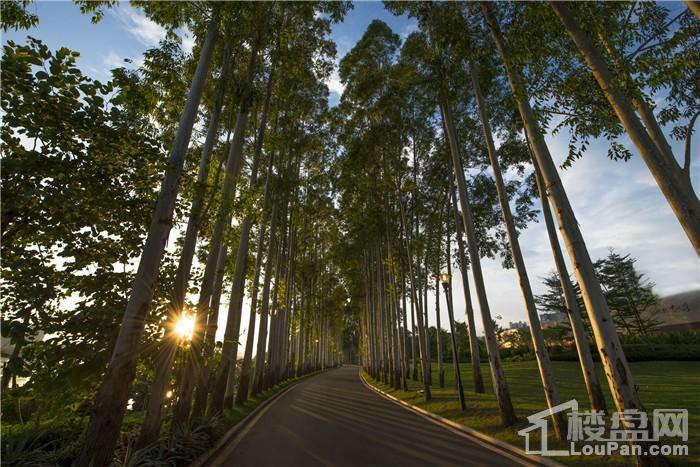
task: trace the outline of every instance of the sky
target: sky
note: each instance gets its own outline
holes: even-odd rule
[[[689,241],[631,142],[623,140],[635,156],[628,162],[614,162],[607,158],[607,142],[595,140],[590,146],[585,157],[566,170],[559,171],[593,260],[604,257],[612,247],[620,254],[630,254],[637,259],[637,267],[655,283],[655,291],[662,296],[700,288],[700,263]],[[87,74],[99,80],[109,79],[109,69],[122,65],[125,58],[138,65],[145,50],[156,45],[165,35],[163,29],[151,22],[139,11],[124,2],[109,10],[100,23],[94,24],[70,2],[37,2],[28,7],[39,15],[39,25],[29,31],[9,32],[2,36],[3,45],[9,40],[22,43],[27,35],[43,40],[52,50],[64,46],[82,53],[77,64]],[[381,2],[357,2],[342,23],[333,26],[331,37],[336,42],[339,58],[346,54],[374,19],[381,19],[403,38],[417,28],[415,20],[404,17],[396,17],[386,11]],[[489,302],[493,317],[501,316],[501,325],[526,319],[515,270],[503,270],[499,260],[482,259],[482,263]],[[537,223],[532,223],[520,236],[521,247],[534,293],[544,293],[540,280],[555,268],[541,214]],[[547,135],[546,140],[556,163],[561,163],[567,154],[568,133],[562,132],[556,136]],[[464,300],[460,276],[456,271],[454,281],[455,319],[463,321]],[[692,177],[696,190],[700,185],[700,165],[697,161],[700,151],[700,137],[696,136],[693,143],[694,159]],[[344,87],[335,73],[327,83],[331,92],[330,105],[336,105]],[[192,39],[183,30],[183,49],[191,51]],[[430,323],[434,325],[434,295],[429,301]],[[683,154],[682,144],[671,140],[674,153]],[[441,322],[447,324],[447,313],[443,296]],[[241,323],[248,323],[247,302]],[[228,304],[224,297],[220,308],[225,311]],[[477,317],[477,332],[482,333],[482,325]],[[223,328],[225,313],[221,313],[220,332]]]

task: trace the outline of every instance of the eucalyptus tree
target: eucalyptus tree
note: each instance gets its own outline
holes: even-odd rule
[[[314,132],[314,122],[320,118],[319,110],[327,107],[325,99],[319,100],[319,96],[328,91],[317,83],[330,72],[330,59],[335,52],[334,44],[327,39],[330,23],[341,19],[347,5],[342,3],[331,5],[319,3],[285,4],[283,10],[288,17],[278,37],[280,51],[276,56],[278,72],[287,79],[293,79],[294,83],[290,88],[279,88],[274,97],[278,114],[275,122],[278,132],[271,139],[270,151],[275,153],[278,169],[277,181],[270,179],[266,185],[264,206],[277,206],[271,221],[277,223],[278,213],[286,219],[288,210],[285,206],[291,201],[290,197],[293,191],[290,174],[302,159],[303,155],[306,134]],[[280,247],[288,247],[288,242],[283,242],[279,245],[269,242],[261,305],[264,310],[260,322],[263,337],[258,340],[259,352],[256,361],[256,380],[259,385],[256,390],[262,387],[263,383],[267,326],[267,311],[270,306],[270,293],[273,297],[281,295],[278,289],[278,281],[272,281],[272,273],[280,279],[285,276],[279,268],[274,268],[274,258]],[[251,313],[245,353],[236,401],[241,404],[247,397],[250,371],[252,367],[252,341],[255,322],[255,313]],[[231,367],[226,398],[233,397],[233,372],[236,367]],[[263,250],[258,250],[256,262],[256,276],[260,273],[258,265],[263,261]],[[253,303],[257,304],[257,278],[253,285]],[[275,351],[285,344],[274,341]],[[287,168],[282,175],[282,157]],[[305,122],[302,132],[299,128],[299,121]],[[275,318],[274,326],[279,326],[279,320]],[[326,12],[328,16],[316,14]],[[296,153],[292,162],[292,151]],[[277,306],[274,300],[272,310]],[[272,204],[273,196],[277,201]],[[257,248],[262,248],[260,241]],[[274,328],[276,337],[278,329]]]
[[[479,342],[476,333],[474,315],[468,276],[468,265],[464,242],[462,217],[459,211],[454,182],[450,181],[450,195],[456,233],[458,257],[462,280],[462,284],[465,301],[465,313],[467,320],[467,328],[474,387],[475,393],[481,393],[485,392],[483,378],[480,363],[480,353]]]
[[[474,113],[478,114],[481,122],[482,132],[493,173],[514,266],[518,273],[529,322],[531,334],[545,393],[550,407],[558,404],[558,395],[540,326],[534,299],[518,242],[515,224],[507,198],[508,189],[501,174],[501,162],[509,164],[522,174],[529,156],[514,130],[518,131],[519,125],[512,123],[510,115],[512,111],[508,105],[500,104],[509,102],[506,91],[497,79],[494,79],[495,58],[488,53],[489,48],[479,42],[479,35],[471,36],[460,35],[454,38],[449,38],[449,31],[442,29],[443,33],[454,48],[454,56],[463,57],[468,64],[468,73],[471,78],[471,88],[476,101]],[[587,384],[590,400],[596,401],[595,406],[601,406],[602,396],[600,389],[595,383],[596,379],[588,346],[584,340],[578,345],[582,360],[582,367]],[[497,153],[493,140],[491,126],[493,122],[499,130],[501,138],[505,139]],[[559,436],[563,436],[566,429],[564,419],[555,417],[555,427]],[[572,328],[582,329],[582,323],[578,313],[571,313]],[[487,93],[482,93],[480,84],[485,81],[488,87]],[[482,61],[483,66],[479,72],[476,60]],[[525,205],[516,204],[516,210],[520,211]],[[460,28],[470,30],[467,24]],[[461,16],[457,12],[452,18]],[[532,190],[526,187],[526,192]],[[475,54],[477,50],[483,52]]]
[[[209,182],[212,153],[219,134],[220,124],[219,120],[222,112],[232,60],[231,39],[230,37],[221,51],[221,67],[208,119],[206,136],[202,149],[195,186],[191,197],[192,201],[186,228],[183,237],[177,271],[168,309],[169,313],[166,323],[165,334],[162,340],[154,379],[151,387],[145,416],[136,446],[141,447],[148,445],[159,436],[164,398],[171,380],[173,364],[179,342],[171,326],[185,313],[185,296],[194,257],[198,234],[203,223],[203,216],[205,209],[205,197]],[[210,190],[217,189],[215,184]]]
[[[470,202],[461,154],[461,148],[456,132],[449,90],[453,90],[450,71],[455,68],[455,64],[445,59],[442,48],[444,45],[435,31],[437,25],[434,6],[418,5],[408,9],[410,14],[417,17],[422,26],[429,34],[418,33],[409,38],[404,48],[415,56],[417,62],[421,64],[425,73],[434,76],[438,84],[434,92],[439,105],[442,120],[452,160],[453,170],[456,178],[463,219],[464,229],[467,235],[470,260],[480,306],[494,389],[497,397],[502,423],[507,426],[515,423],[515,415],[508,387],[503,370],[489,307],[483,275],[481,268],[479,249],[472,208]],[[400,13],[403,8],[395,8]]]
[[[700,21],[680,4],[649,2],[593,2],[567,6],[556,3],[550,5],[532,3],[500,5],[505,37],[519,38],[509,42],[511,60],[518,65],[525,82],[530,100],[544,128],[552,127],[554,132],[566,128],[570,134],[569,155],[563,166],[569,166],[584,154],[592,138],[609,140],[608,158],[627,161],[633,156],[623,138],[629,135],[697,252],[698,200],[690,182],[691,140],[698,113],[700,92],[695,64],[700,54],[697,37],[700,33]],[[684,153],[675,155],[671,149],[671,138],[685,142]]]
[[[515,227],[497,154],[493,139],[489,116],[479,81],[480,79],[475,65],[472,61],[470,68],[472,84],[489,156],[491,166],[496,184],[501,211],[507,232],[514,264],[518,274],[521,290],[527,313],[530,332],[546,399],[550,408],[560,405],[560,400],[544,339],[534,298]],[[562,413],[553,415],[555,432],[561,440],[566,439],[566,423]]]
[[[340,78],[347,85],[337,112],[342,115],[344,132],[339,136],[344,152],[339,179],[343,202],[343,212],[363,212],[362,219],[349,219],[359,241],[368,238],[384,239],[389,231],[386,214],[389,200],[397,200],[402,221],[403,253],[409,266],[412,300],[418,319],[418,338],[423,371],[424,395],[429,400],[429,363],[427,359],[427,332],[424,326],[424,309],[419,300],[419,292],[413,265],[418,263],[410,253],[407,237],[409,231],[404,205],[404,195],[400,193],[403,175],[398,168],[405,173],[406,167],[400,160],[403,145],[399,122],[400,94],[392,91],[391,75],[400,39],[382,22],[374,21],[354,48],[345,56],[340,65]],[[387,316],[386,297],[383,288],[371,285],[385,276],[381,261],[369,260],[377,255],[380,259],[386,250],[382,240],[365,253],[370,274],[375,279],[367,283],[368,304],[366,324],[374,371],[378,364],[383,374],[390,363],[396,367],[389,331],[394,327],[391,312]],[[347,132],[354,127],[361,131]],[[376,155],[367,161],[368,154]],[[382,182],[376,187],[377,179]]]
[[[661,6],[647,7],[633,4],[607,8],[594,16],[601,18],[597,24],[589,25],[577,18],[585,16],[558,2],[550,2],[551,6],[580,52],[608,102],[642,157],[696,251],[700,256],[700,203],[691,183],[690,172],[690,141],[695,121],[700,112],[697,81],[681,94],[671,89],[669,93],[674,100],[676,119],[682,114],[690,118],[689,125],[680,132],[687,140],[683,166],[678,162],[645,94],[645,87],[650,86],[657,89],[669,86],[668,78],[664,79],[657,75],[660,71],[677,76],[697,76],[696,67],[684,64],[684,60],[696,61],[700,55],[698,40],[700,33],[700,22],[686,10],[682,13],[687,19],[677,32],[671,33],[669,27],[677,18],[665,24],[670,18],[668,10]],[[635,29],[635,34],[619,33],[625,28]],[[599,44],[587,29],[598,33]],[[634,15],[634,21],[622,19]],[[611,30],[617,33],[609,37]],[[662,58],[659,66],[659,53]]]
[[[585,303],[592,326],[600,355],[616,406],[619,411],[630,410],[644,410],[612,319],[607,302],[603,293],[577,221],[543,136],[540,125],[528,100],[523,81],[516,63],[512,61],[493,5],[482,3],[481,9],[496,46],[503,60],[507,77],[535,157],[535,161],[549,190],[548,195],[555,209],[561,232],[564,238]],[[636,458],[642,463],[654,462],[654,458],[642,455]]]
[[[226,401],[231,402],[233,397],[233,390],[235,382],[235,365],[238,351],[241,316],[243,304],[245,281],[248,272],[249,244],[251,231],[255,220],[250,200],[246,205],[247,212],[242,223],[235,262],[234,275],[232,281],[221,359],[218,366],[211,395],[212,399],[210,407],[212,412],[218,412],[222,410]],[[265,95],[255,142],[253,160],[248,182],[248,196],[253,199],[257,189],[259,168],[265,134],[270,110],[276,63],[273,62],[268,73]],[[272,164],[271,158],[268,163],[269,168]]]
[[[537,166],[535,166],[535,174],[537,187],[542,206],[543,215],[557,271],[558,280],[564,300],[565,311],[569,319],[577,350],[584,380],[591,407],[598,411],[607,411],[606,405],[601,386],[595,368],[588,340],[588,334],[584,325],[579,306],[577,294],[571,281],[569,275],[556,231],[555,225],[547,197],[544,182]]]
[[[199,60],[171,151],[169,166],[164,178],[131,293],[111,360],[99,391],[96,396],[93,411],[86,429],[85,440],[77,461],[77,465],[102,465],[109,462],[119,433],[119,429],[125,412],[131,384],[134,378],[138,347],[143,332],[145,321],[153,294],[153,286],[157,278],[171,224],[179,186],[179,181],[202,93],[219,28],[220,15],[224,14],[217,5],[208,12],[208,24],[199,55]]]
[[[190,345],[191,357],[187,359],[187,367],[178,392],[178,397],[173,416],[173,426],[188,421],[191,409],[192,396],[196,382],[204,377],[204,363],[202,359],[205,326],[212,309],[211,299],[213,294],[219,258],[224,259],[227,255],[227,245],[223,242],[229,228],[233,214],[232,209],[243,156],[243,149],[249,116],[253,100],[253,84],[258,72],[259,55],[266,44],[268,23],[263,20],[269,13],[268,8],[259,6],[250,7],[251,16],[249,21],[256,26],[251,29],[251,49],[243,83],[242,82],[233,137],[226,160],[224,179],[221,188],[221,201],[215,219],[197,305],[195,326]]]

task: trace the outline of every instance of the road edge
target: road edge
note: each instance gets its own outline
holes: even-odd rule
[[[394,403],[414,412],[435,423],[443,426],[495,452],[513,457],[520,462],[524,462],[528,465],[538,465],[548,467],[564,467],[564,465],[553,460],[544,457],[531,454],[526,454],[524,450],[493,437],[421,408],[397,398],[385,392],[369,383],[364,376],[360,367],[358,374],[361,381],[366,387],[382,397]]]
[[[229,429],[210,450],[203,454],[189,466],[192,467],[203,467],[216,460],[228,445],[233,442],[240,433],[252,423],[285,394],[302,382],[320,374],[338,367],[334,367],[309,374],[291,383],[278,392],[263,401],[248,414]]]

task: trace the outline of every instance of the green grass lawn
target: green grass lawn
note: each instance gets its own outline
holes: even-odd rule
[[[515,426],[508,428],[501,427],[497,404],[493,392],[488,364],[481,364],[486,386],[486,394],[473,393],[473,381],[469,364],[462,364],[461,367],[467,410],[461,413],[454,383],[452,364],[445,364],[446,389],[438,388],[437,363],[433,361],[433,400],[426,402],[418,391],[422,386],[416,381],[409,381],[409,391],[397,391],[366,376],[376,387],[414,405],[495,437],[524,449],[524,440],[515,432],[529,425],[525,417],[547,408],[535,361],[518,362],[505,362],[504,367],[513,403],[520,422]],[[684,408],[689,410],[689,456],[669,458],[674,465],[696,465],[700,463],[700,362],[650,361],[630,364],[642,400],[647,410]],[[552,362],[562,402],[572,399],[578,400],[580,410],[590,410],[578,362]],[[633,460],[622,456],[608,457],[574,456],[555,458],[562,463],[577,465],[598,465],[602,464],[623,465],[633,464]],[[607,384],[603,384],[609,410],[615,410]],[[606,382],[601,365],[596,365],[601,382]],[[562,446],[552,439],[549,446]]]

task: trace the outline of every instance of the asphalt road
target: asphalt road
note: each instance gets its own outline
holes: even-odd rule
[[[359,378],[357,367],[342,367],[313,377],[298,384],[269,406],[221,450],[218,457],[207,465],[216,466],[254,467],[373,466],[389,467],[428,466],[494,466],[523,465],[507,455],[489,449],[384,398],[365,387]]]

